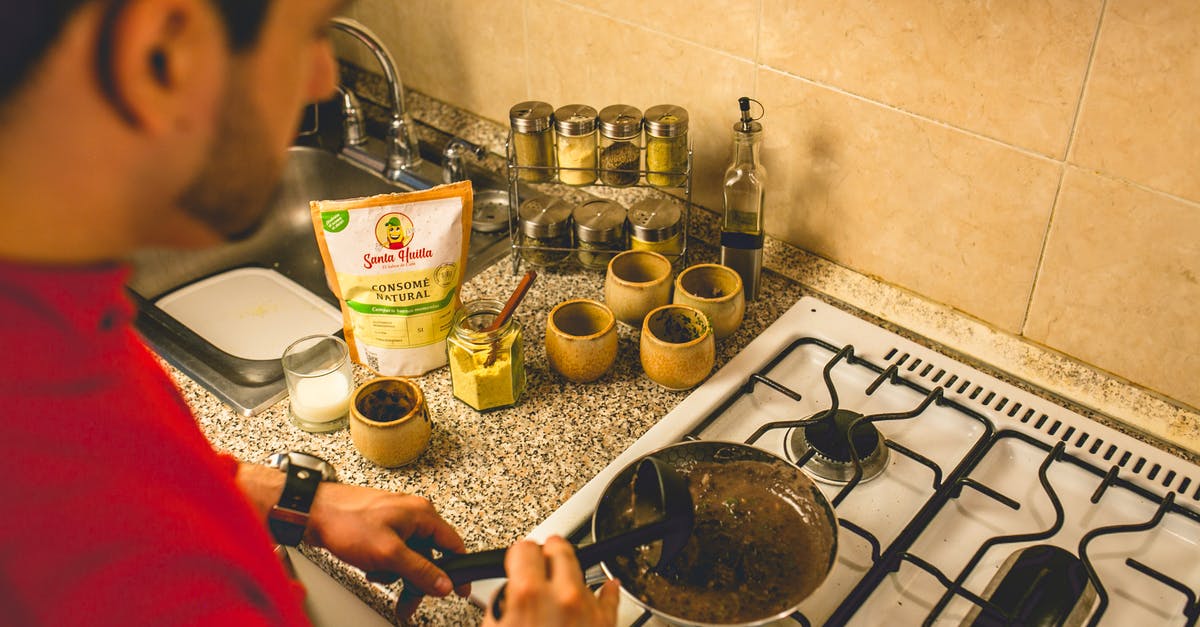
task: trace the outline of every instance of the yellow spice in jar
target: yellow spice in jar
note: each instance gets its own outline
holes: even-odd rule
[[[496,346],[496,357],[492,365],[487,365],[489,350],[471,352],[456,345],[451,345],[450,354],[450,363],[454,395],[477,410],[482,410],[514,404],[516,400],[511,355],[511,340]]]

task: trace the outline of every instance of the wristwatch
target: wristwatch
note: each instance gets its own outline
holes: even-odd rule
[[[285,485],[278,503],[272,507],[268,515],[269,528],[276,541],[283,545],[296,546],[301,541],[307,526],[310,509],[317,489],[321,481],[336,481],[336,471],[330,463],[316,456],[307,453],[293,451],[273,454],[267,459],[267,465],[276,468],[286,473]]]

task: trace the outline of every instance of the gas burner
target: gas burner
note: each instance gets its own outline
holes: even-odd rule
[[[787,455],[794,463],[804,458],[812,450],[811,460],[804,464],[803,469],[816,479],[835,484],[846,484],[854,478],[855,468],[848,432],[850,425],[863,415],[849,410],[840,409],[832,416],[810,425],[791,429],[785,437]],[[871,423],[859,423],[854,429],[853,442],[862,466],[862,476],[859,482],[865,482],[877,476],[886,468],[888,460],[888,450],[878,429]]]

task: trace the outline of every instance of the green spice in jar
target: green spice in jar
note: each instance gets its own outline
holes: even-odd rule
[[[481,299],[465,303],[456,313],[452,322],[452,331],[447,340],[447,349],[454,396],[479,411],[501,408],[516,404],[524,391],[526,383],[523,354],[522,327],[518,320],[511,318],[494,331],[485,331],[504,307],[502,303],[491,299]]]
[[[540,195],[529,198],[521,204],[518,210],[521,258],[532,265],[544,267],[557,265],[569,257],[571,245],[570,226],[571,207],[560,199]]]
[[[583,267],[591,269],[605,269],[614,255],[625,249],[625,230],[626,212],[619,204],[606,200],[593,200],[576,207],[572,215],[574,220],[577,245],[577,259]]]
[[[596,179],[597,140],[596,133],[597,111],[588,105],[567,105],[556,110],[554,116],[555,121],[557,164],[559,171],[559,182],[570,185],[588,185],[594,183]]]
[[[601,182],[611,186],[631,186],[638,182],[640,174],[642,122],[642,114],[640,110],[628,105],[611,105],[600,110],[600,156],[599,161]]]
[[[685,182],[688,163],[688,113],[684,108],[673,105],[657,105],[648,109],[645,116],[647,183],[662,187],[679,186]]]
[[[646,250],[660,253],[668,257],[683,254],[682,213],[678,205],[666,198],[646,198],[634,204],[629,210],[630,236],[630,248],[634,250]]]
[[[554,146],[552,125],[553,109],[548,103],[537,101],[526,101],[513,106],[510,110],[513,150],[519,179],[532,182],[545,182],[552,179],[554,165]]]

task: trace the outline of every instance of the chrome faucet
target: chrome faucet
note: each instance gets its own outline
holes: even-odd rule
[[[443,160],[442,170],[444,183],[452,183],[469,179],[464,153],[470,152],[478,159],[483,159],[488,154],[484,147],[477,145],[458,137],[453,137],[447,144],[442,154]]]
[[[343,17],[335,17],[330,21],[333,27],[352,36],[361,42],[374,54],[382,68],[392,98],[392,115],[387,134],[387,156],[383,173],[386,178],[395,181],[403,178],[403,172],[420,163],[419,146],[413,123],[405,107],[404,88],[396,69],[394,61],[389,52],[385,49],[376,35],[358,21]]]
[[[365,126],[358,99],[352,91],[339,84],[338,89],[341,105],[343,120],[343,145],[347,147],[352,146],[359,146],[366,142]]]

